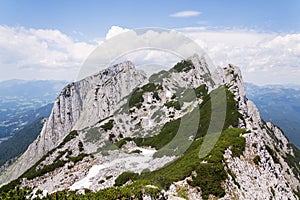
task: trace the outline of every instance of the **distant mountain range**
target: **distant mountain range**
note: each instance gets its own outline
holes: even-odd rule
[[[6,81],[0,82],[0,142],[5,139],[15,134],[16,132],[37,119],[44,116],[48,116],[50,114],[51,108],[39,110],[38,109],[48,104],[53,102],[58,95],[58,93],[67,83],[66,81],[40,80],[35,81],[15,80],[10,80]]]
[[[68,83],[65,81],[40,81],[11,80],[0,82],[0,172],[14,160],[18,156],[24,152],[30,144],[34,141],[41,130],[43,125],[43,118],[48,117],[50,114],[53,106],[53,102],[58,95],[59,91]]]
[[[43,118],[40,118],[28,125],[25,125],[23,129],[18,130],[15,135],[14,135],[7,140],[3,141],[0,145],[0,172],[2,171],[8,166],[19,156],[24,152],[27,148],[36,138],[40,132],[43,126],[44,121]],[[53,106],[53,104],[49,104],[48,107]]]
[[[300,148],[300,86],[294,85],[278,85],[258,86],[250,83],[246,83],[247,97],[255,103],[259,109],[262,117],[265,121],[269,121],[279,126],[286,134],[291,142]]]

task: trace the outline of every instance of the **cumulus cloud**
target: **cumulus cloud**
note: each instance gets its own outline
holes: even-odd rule
[[[287,34],[281,35],[274,33],[264,33],[252,30],[216,30],[212,31],[208,30],[202,30],[204,31],[188,28],[190,29],[181,29],[180,31],[197,42],[208,54],[217,66],[224,66],[230,63],[241,67],[245,80],[251,82],[258,84],[283,84],[292,83],[300,84],[299,76],[300,78],[300,34]]]
[[[216,66],[225,66],[230,63],[241,67],[244,80],[258,84],[285,84],[289,83],[300,84],[300,34],[288,34],[264,33],[252,30],[213,30],[203,27],[188,27],[179,29],[175,31],[147,30],[130,30],[116,26],[111,27],[106,36],[106,40],[93,44],[76,41],[69,36],[57,30],[37,29],[27,29],[23,27],[16,27],[0,26],[0,80],[16,78],[25,79],[75,79],[80,71],[81,66],[89,65],[90,71],[86,71],[86,76],[96,72],[110,64],[121,62],[125,60],[132,60],[139,67],[147,69],[151,72],[170,67],[183,57],[188,57],[196,51],[201,54],[200,50],[196,49],[194,41],[206,52]],[[89,59],[90,63],[85,61],[87,57],[94,57],[98,60]],[[93,51],[99,43],[101,47],[99,51]],[[182,37],[179,32],[188,37]],[[142,47],[156,47],[151,49]],[[101,52],[101,48],[107,49]]]
[[[169,15],[171,17],[180,18],[193,17],[197,16],[201,14],[201,12],[197,11],[188,10],[186,11],[182,11],[174,13]]]
[[[0,68],[3,73],[0,74],[0,80],[13,78],[28,79],[66,79],[70,80],[75,78],[80,66],[84,60],[96,46],[96,45],[83,42],[76,42],[70,37],[62,33],[58,30],[36,29],[27,29],[23,27],[16,27],[0,26]]]
[[[123,33],[113,37],[107,37],[108,39],[101,44],[89,57],[84,64],[79,74],[78,79],[81,79],[113,64],[129,60],[136,64],[137,68],[141,68],[148,72],[158,71],[163,69],[167,69],[171,67],[177,62],[190,56],[197,52],[200,56],[204,53],[197,43],[189,38],[173,30],[153,29],[148,29],[126,30],[119,27],[113,27],[108,33]]]
[[[126,32],[131,30],[124,28],[117,26],[112,26],[108,32],[107,32],[106,36],[106,40],[107,40],[113,37],[125,32]]]

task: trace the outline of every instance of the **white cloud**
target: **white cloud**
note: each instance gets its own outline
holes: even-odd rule
[[[182,37],[175,31],[163,32],[155,31],[147,31],[142,34],[121,27],[113,26],[108,32],[106,36],[106,41],[98,40],[93,44],[75,41],[69,36],[60,32],[59,30],[29,29],[22,27],[16,27],[0,26],[0,80],[16,78],[25,79],[75,79],[82,64],[91,52],[97,47],[97,43],[103,45],[109,51],[105,51],[101,54],[102,59],[107,58],[104,64],[111,62],[121,62],[125,60],[132,60],[139,67],[147,67],[151,71],[164,68],[169,67],[178,60],[180,56],[167,51],[169,49],[175,49],[183,53],[183,57],[190,56],[195,48],[191,42],[182,44]],[[264,33],[251,30],[211,30],[204,27],[185,27],[178,30],[196,42],[209,56],[216,66],[224,66],[230,63],[241,67],[244,78],[247,81],[259,84],[300,84],[300,34],[290,34]],[[139,49],[133,52],[132,49],[142,47],[152,46],[163,47],[163,49]],[[98,71],[100,65],[93,63],[95,68],[92,72]],[[119,58],[121,52],[127,52]],[[113,37],[121,33],[120,37]]]
[[[137,68],[142,68],[147,71],[149,68],[152,73],[156,68],[156,71],[163,69],[170,69],[175,63],[196,53],[202,56],[203,52],[202,49],[192,40],[173,30],[151,29],[147,29],[128,30],[118,27],[113,27],[108,33],[122,33],[114,37],[107,36],[108,40],[104,41],[89,57],[83,66],[77,79],[81,79],[103,69],[112,64],[122,62],[125,60],[130,60],[136,64]]]
[[[197,11],[187,10],[189,11],[182,11],[174,13],[169,15],[171,17],[181,18],[192,17],[197,16],[201,14],[201,12]]]
[[[300,34],[288,34],[280,35],[276,33],[264,33],[252,30],[203,30],[181,29],[182,32],[193,39],[208,53],[215,65],[224,66],[230,63],[241,67],[245,80],[251,82],[258,84],[286,84],[291,83],[296,84],[300,84],[300,69]]]
[[[0,80],[16,78],[25,79],[75,79],[80,66],[84,60],[97,45],[90,44],[83,42],[76,42],[70,37],[62,33],[58,30],[38,29],[27,29],[23,27],[18,27],[0,26],[0,69],[2,73],[0,75]]]
[[[119,34],[129,31],[129,29],[124,28],[117,26],[112,26],[108,32],[107,32],[106,36],[106,40],[107,40],[113,37],[118,35]]]

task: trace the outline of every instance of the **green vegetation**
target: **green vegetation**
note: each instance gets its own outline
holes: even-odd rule
[[[128,153],[133,154],[135,153],[138,154],[142,153],[142,151],[138,149],[136,149]]]
[[[59,145],[57,148],[58,149],[62,148],[65,144],[75,138],[79,135],[77,131],[75,130],[74,130],[70,132],[63,140]]]
[[[293,173],[298,180],[300,180],[300,164],[299,166],[300,160],[300,150],[294,145],[293,144],[289,144],[289,146],[293,149],[294,155],[295,156],[288,154],[286,154],[286,157],[284,157],[285,160],[292,170]],[[298,191],[299,195],[299,199],[300,197],[300,187]]]
[[[125,144],[126,144],[127,141],[132,141],[133,139],[129,137],[126,137],[122,139],[115,143],[115,145],[119,148],[120,148]]]
[[[236,176],[227,166],[228,170],[227,168],[227,173],[232,177],[234,184],[238,186],[238,188],[240,188],[240,184],[236,181]]]
[[[131,95],[129,101],[129,106],[130,108],[135,107],[140,108],[144,100],[143,98],[143,94],[146,92],[153,92],[154,98],[156,98],[158,100],[160,99],[158,95],[157,91],[163,89],[161,85],[152,83],[148,83],[140,88],[137,88]]]
[[[165,124],[159,134],[148,138],[123,138],[115,144],[120,148],[128,141],[133,141],[139,146],[151,146],[157,149],[161,149],[172,141],[177,134],[181,122],[184,128],[185,136],[194,135],[183,121],[189,121],[193,123],[195,119],[194,115],[195,111],[200,111],[200,121],[197,128],[194,139],[189,147],[181,157],[167,165],[154,171],[144,170],[140,175],[133,172],[123,172],[115,181],[115,187],[102,190],[95,193],[91,192],[87,192],[85,196],[65,191],[52,194],[45,198],[46,199],[118,199],[140,198],[143,192],[149,194],[153,197],[157,196],[162,188],[167,189],[171,183],[181,180],[187,177],[192,176],[192,178],[188,183],[192,186],[199,186],[202,191],[202,196],[205,200],[211,194],[217,197],[223,197],[225,193],[224,187],[224,183],[229,173],[235,179],[234,174],[228,170],[225,170],[223,154],[225,150],[229,148],[232,152],[233,156],[240,156],[244,150],[245,146],[245,138],[241,136],[247,130],[228,127],[237,127],[240,115],[237,110],[237,103],[233,98],[233,94],[230,93],[227,88],[220,88],[209,94],[199,92],[199,96],[203,97],[203,102],[189,114],[180,119],[173,120]],[[199,152],[205,135],[212,138],[220,135],[213,132],[206,133],[212,116],[212,107],[211,109],[212,96],[216,98],[214,106],[214,114],[219,114],[222,110],[218,109],[224,106],[223,102],[218,100],[218,95],[224,94],[224,91],[226,95],[227,105],[225,124],[220,136],[215,145],[208,155],[200,159]],[[87,156],[86,154],[81,154],[76,157],[67,157],[69,161],[77,162]],[[157,85],[150,84],[146,87],[143,86],[140,90],[148,90],[157,89]],[[67,161],[58,159],[53,164],[59,166],[63,166]],[[40,170],[50,171],[56,167],[49,165],[44,167]],[[20,178],[16,182],[12,182],[8,187],[13,188],[19,184]],[[39,175],[43,173],[36,170],[37,165],[31,170]],[[130,180],[134,183],[124,186],[122,186]],[[157,189],[152,187],[146,187],[146,185],[153,185],[158,187]],[[205,87],[203,86],[199,91],[205,91]],[[77,137],[73,132],[72,137]],[[197,176],[192,175],[196,171]],[[181,195],[185,195],[183,190]],[[182,142],[183,140],[177,140]]]
[[[275,151],[269,146],[267,145],[265,145],[266,149],[271,156],[274,162],[280,164],[280,162]]]
[[[256,155],[253,160],[253,162],[257,165],[259,165],[259,163],[261,160],[260,156],[258,155]]]
[[[95,128],[92,128],[88,129],[85,135],[84,141],[86,142],[90,142],[93,143],[100,140],[100,139],[102,135],[99,129],[100,128],[93,127]]]
[[[133,181],[137,179],[138,175],[138,174],[133,172],[127,171],[125,172],[124,172],[121,174],[116,178],[114,186],[121,186],[128,182],[129,180]]]
[[[274,198],[275,196],[275,191],[272,186],[270,189],[273,196]]]
[[[113,187],[100,190],[95,193],[87,189],[85,191],[85,195],[81,194],[78,194],[74,191],[66,191],[68,190],[61,191],[48,195],[41,199],[48,200],[58,200],[56,199],[70,200],[77,199],[75,200],[98,199],[104,200],[129,199],[142,199],[142,194],[148,194],[153,198],[157,198],[161,193],[161,188],[157,187],[152,183],[148,181],[136,181],[130,185],[119,187]],[[0,199],[25,199],[31,193],[32,189],[29,188],[21,189],[18,188],[13,190],[8,193],[4,193],[0,190]],[[149,188],[149,185],[154,186]],[[100,180],[101,183],[104,180]]]
[[[114,176],[110,175],[108,176],[106,176],[106,180],[108,180],[112,178]]]
[[[190,89],[182,89],[180,88],[177,92],[177,93],[180,97],[180,102],[190,102],[196,99],[197,98],[202,98],[208,94],[208,89],[206,85],[204,83],[196,88]],[[176,98],[176,95],[175,96]]]
[[[161,82],[163,79],[168,77],[170,73],[170,72],[163,70],[157,73],[152,74],[149,78],[149,82]]]
[[[80,152],[84,151],[83,145],[82,141],[79,141],[78,146],[78,148]]]
[[[161,186],[166,189],[169,187],[172,182],[178,181],[183,179],[191,175],[193,171],[197,171],[197,176],[193,177],[192,181],[188,182],[193,186],[200,186],[203,192],[203,197],[207,198],[210,193],[218,197],[222,197],[225,193],[222,183],[224,182],[227,177],[227,174],[224,168],[223,162],[223,154],[226,149],[230,147],[233,152],[237,152],[235,156],[239,156],[243,152],[245,145],[245,138],[239,136],[246,130],[236,128],[232,128],[224,131],[212,151],[204,158],[200,160],[198,156],[201,144],[203,140],[202,138],[194,141],[184,155],[176,160],[170,164],[160,169],[156,170],[152,172],[145,172],[140,175],[137,179],[145,179],[160,185]],[[204,159],[207,163],[201,163]]]
[[[37,162],[23,174],[20,177],[13,181],[5,185],[0,188],[0,195],[2,195],[2,193],[8,193],[9,191],[13,191],[20,185],[20,181],[22,178],[33,179],[37,177],[41,176],[47,173],[51,172],[60,167],[63,167],[67,162],[71,161],[75,164],[80,161],[85,157],[89,155],[87,154],[79,154],[78,156],[74,157],[69,157],[72,153],[70,150],[60,151],[58,156],[56,158],[52,164],[47,165],[43,166],[37,170],[37,167],[51,155],[57,150],[62,148],[66,143],[75,138],[78,136],[78,133],[75,129],[68,134],[58,146],[50,151],[46,154]],[[60,159],[66,152],[68,160],[60,160]]]
[[[69,159],[67,160],[63,160],[57,159],[51,164],[43,166],[42,168],[37,170],[32,168],[26,172],[26,173],[21,176],[22,178],[26,178],[30,180],[35,179],[33,178],[39,177],[45,174],[53,171],[59,168],[64,166],[66,163],[71,161],[72,162],[75,164],[80,161],[85,157],[89,155],[87,154],[79,154],[78,156],[74,157],[69,157]]]
[[[100,126],[100,127],[106,131],[111,130],[113,127],[114,120],[112,119],[110,120],[106,123]]]
[[[194,89],[195,93],[198,99],[199,98],[206,96],[208,92],[208,89],[206,85],[204,84],[203,84],[198,87]]]
[[[154,91],[153,94],[153,98],[157,100],[161,100],[159,96],[157,91]]]
[[[173,107],[177,110],[180,110],[181,106],[179,101],[169,101],[164,104],[167,108],[169,108]]]
[[[68,134],[58,146],[50,151],[46,154],[36,163],[22,175],[19,179],[21,178],[25,178],[32,179],[39,176],[44,175],[44,174],[52,171],[59,167],[63,167],[66,162],[67,161],[63,161],[59,160],[63,155],[66,151],[60,153],[56,159],[55,162],[49,165],[47,165],[37,171],[36,170],[37,167],[48,157],[54,153],[57,149],[61,149],[66,143],[75,138],[78,136],[78,133],[75,129]]]
[[[186,200],[190,199],[188,197],[188,188],[184,187],[180,187],[178,188],[177,189],[178,197],[184,198]]]
[[[0,146],[0,166],[2,166],[7,161],[13,158],[17,157],[26,150],[29,145],[34,141],[39,134],[43,127],[42,118],[38,119],[17,132],[15,135],[6,141],[3,141]]]
[[[253,143],[252,146],[252,147],[257,148],[257,143]]]
[[[58,160],[56,162],[49,165],[46,165],[41,168],[43,169],[36,170],[38,171],[34,170],[30,171],[26,173],[23,177],[28,179],[31,180],[37,177],[41,176],[45,174],[53,171],[58,168],[63,167],[65,165],[66,161]]]
[[[116,136],[112,133],[110,134],[109,135],[109,141],[113,141],[113,140]]]
[[[193,64],[190,60],[182,60],[182,61],[177,63],[170,71],[171,72],[186,72],[190,71],[190,70],[195,68]]]
[[[200,120],[196,138],[181,158],[162,168],[152,172],[143,172],[138,178],[138,180],[148,180],[157,184],[166,189],[169,187],[172,182],[181,180],[191,175],[192,171],[196,171],[197,175],[190,182],[191,185],[201,187],[203,191],[203,198],[207,199],[209,194],[212,194],[218,197],[224,196],[225,192],[222,184],[228,176],[223,164],[223,156],[225,149],[230,148],[234,157],[242,154],[245,146],[245,138],[239,136],[247,131],[243,129],[232,128],[228,129],[230,127],[237,127],[239,117],[241,117],[237,109],[237,102],[234,100],[233,95],[227,88],[220,88],[215,91],[213,91],[216,99],[218,100],[218,95],[222,95],[222,91],[226,93],[227,110],[225,122],[222,133],[217,143],[209,155],[200,160],[198,156],[203,137],[207,132],[211,116],[211,95],[204,95],[202,104],[199,106],[200,114]],[[147,138],[132,138],[138,146],[151,146],[160,149],[172,140],[175,136],[177,134],[181,119],[177,119],[165,124],[161,132],[155,136]],[[215,101],[215,108],[217,113],[219,106],[224,106],[221,101]],[[203,159],[208,163],[201,163]]]
[[[24,197],[30,197],[28,198],[29,200],[32,195],[32,189],[30,187],[26,187],[22,189],[18,188],[14,188],[8,191],[9,190],[1,190],[4,188],[1,188],[0,193],[0,200],[13,199],[27,199]]]
[[[212,112],[211,107],[212,109],[212,103],[211,105],[212,100],[211,98],[213,95],[214,99],[214,114],[217,116],[222,116],[223,114],[224,102],[222,99],[224,98],[223,95],[226,95],[226,104],[227,102],[226,111],[226,115],[223,130],[225,130],[230,127],[237,127],[239,121],[237,120],[243,116],[238,112],[237,106],[237,102],[234,99],[234,95],[226,88],[220,87],[213,91],[209,94],[204,96],[203,98],[203,102],[201,103],[199,107],[200,111],[200,117],[199,128],[197,133],[196,138],[199,138],[205,136],[208,130],[210,124],[212,120]],[[220,120],[213,122],[218,124]]]
[[[154,148],[159,149],[161,148],[170,142],[174,137],[175,136],[180,125],[180,119],[175,119],[177,120],[174,120],[165,124],[159,134],[156,135],[152,137],[144,138],[135,138],[133,139],[137,146],[150,146]]]

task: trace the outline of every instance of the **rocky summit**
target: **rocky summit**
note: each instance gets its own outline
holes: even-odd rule
[[[300,151],[286,137],[279,127],[262,119],[256,106],[247,99],[241,74],[239,68],[232,65],[222,68],[213,69],[203,57],[194,55],[179,62],[168,71],[162,71],[149,77],[142,71],[135,68],[134,64],[128,61],[110,67],[80,81],[67,85],[56,99],[51,114],[45,123],[39,136],[17,160],[0,175],[0,198],[59,199],[216,199],[300,199]]]

